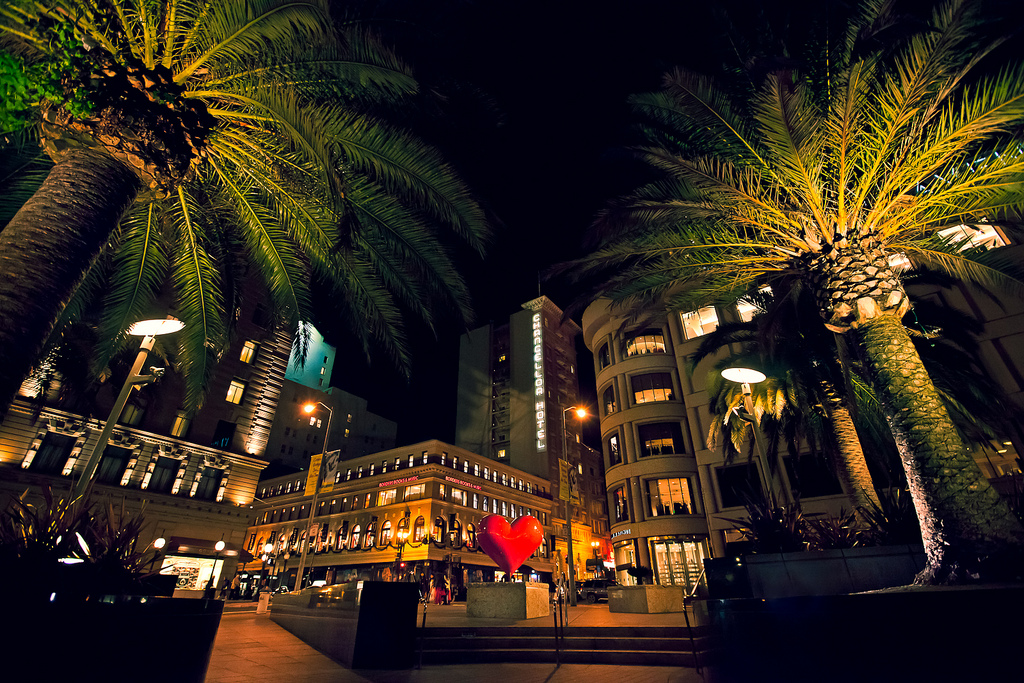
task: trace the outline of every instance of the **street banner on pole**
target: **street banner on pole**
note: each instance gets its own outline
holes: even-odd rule
[[[310,491],[315,492],[319,477],[322,458],[322,454],[317,453],[311,457],[310,464],[305,487],[305,491],[309,492]]]
[[[570,501],[570,489],[569,476],[570,468],[569,463],[565,460],[559,460],[559,500]]]

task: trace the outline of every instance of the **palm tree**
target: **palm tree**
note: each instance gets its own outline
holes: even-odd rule
[[[963,281],[997,283],[1020,295],[1021,281],[1002,276],[994,264],[1003,258],[999,251],[965,250],[936,234],[943,228],[994,219],[1023,205],[1024,151],[1012,134],[1024,120],[1024,71],[1019,65],[981,74],[981,66],[998,44],[978,38],[976,9],[959,0],[945,2],[934,9],[926,27],[897,42],[883,40],[877,29],[894,26],[891,4],[868,0],[827,55],[827,68],[787,66],[767,73],[751,96],[733,97],[713,80],[677,69],[666,75],[661,92],[633,97],[632,106],[650,120],[648,144],[635,152],[660,178],[610,205],[596,220],[600,244],[574,267],[577,278],[604,277],[594,292],[635,310],[661,306],[682,312],[713,301],[735,301],[738,294],[781,277],[799,277],[813,293],[826,326],[848,337],[877,393],[898,448],[921,525],[928,563],[917,582],[953,583],[996,572],[1024,549],[1024,530],[983,476],[963,444],[901,320],[911,306],[899,277],[898,259],[947,271]]]
[[[324,0],[41,0],[20,0],[0,8],[0,68],[12,97],[5,100],[0,126],[25,128],[39,139],[54,164],[42,185],[0,232],[0,357],[0,405],[6,405],[53,331],[81,314],[95,292],[104,300],[99,339],[114,339],[159,302],[187,324],[180,336],[181,365],[191,406],[199,405],[204,384],[226,343],[244,278],[262,282],[267,308],[291,329],[313,318],[312,291],[332,301],[366,350],[377,344],[403,368],[409,364],[403,314],[414,310],[431,329],[444,310],[465,321],[470,314],[468,289],[454,268],[446,237],[454,237],[481,253],[488,233],[484,212],[437,149],[387,118],[410,120],[420,88],[410,69],[357,23],[336,29]]]

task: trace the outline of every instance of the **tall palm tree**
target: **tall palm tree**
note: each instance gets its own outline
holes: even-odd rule
[[[203,386],[226,343],[244,277],[259,279],[268,309],[292,329],[312,316],[312,291],[326,291],[365,348],[377,343],[400,365],[409,362],[402,316],[414,310],[430,328],[445,309],[465,321],[470,314],[468,289],[455,270],[446,242],[449,235],[482,253],[488,230],[483,210],[438,150],[387,118],[410,120],[412,104],[422,93],[409,67],[356,23],[337,29],[321,0],[15,0],[0,8],[0,75],[12,97],[5,99],[0,126],[29,126],[54,163],[45,181],[0,232],[0,405],[6,405],[54,329],[83,310],[92,293],[100,292],[105,307],[99,338],[112,338],[170,294],[172,311],[187,324],[179,338],[190,403],[199,405]]]
[[[1013,134],[1024,121],[1024,70],[1018,65],[982,73],[983,60],[999,45],[979,38],[975,8],[962,0],[950,0],[934,8],[926,27],[896,42],[883,40],[877,30],[896,24],[890,3],[866,0],[833,50],[826,52],[827,65],[787,66],[767,73],[752,95],[736,98],[713,80],[678,69],[666,75],[661,92],[633,97],[632,105],[652,122],[648,145],[637,150],[638,157],[661,178],[612,204],[598,218],[599,247],[575,265],[577,278],[606,277],[593,291],[631,308],[667,305],[672,310],[691,310],[710,301],[736,300],[736,294],[783,276],[797,276],[814,292],[821,316],[830,329],[849,336],[877,393],[899,450],[922,529],[928,564],[916,580],[925,584],[967,581],[979,573],[991,576],[1024,550],[1024,530],[982,475],[960,438],[901,320],[911,306],[897,273],[896,257],[951,272],[961,280],[1004,284],[1019,296],[1021,282],[1001,276],[992,263],[1003,258],[999,252],[962,251],[935,235],[940,228],[993,219],[1023,204],[1024,150]]]

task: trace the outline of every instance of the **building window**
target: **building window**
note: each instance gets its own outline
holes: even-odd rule
[[[245,363],[249,364],[253,362],[255,358],[257,350],[257,344],[253,341],[246,341],[243,345],[240,356],[240,360]]]
[[[392,537],[392,523],[389,521],[385,521],[382,525],[380,537],[380,543],[379,547],[383,548],[389,545]]]
[[[216,468],[208,467],[203,467],[202,474],[194,497],[200,500],[215,501],[222,480],[223,470]]]
[[[243,381],[235,379],[230,382],[226,397],[227,401],[234,404],[241,404],[246,385]]]
[[[487,496],[483,496],[482,499],[482,511],[486,513],[487,512],[489,511],[489,499]]]
[[[412,454],[410,454],[408,460],[408,467],[411,467],[410,468],[415,466],[415,456]]]
[[[425,484],[422,483],[408,486],[404,488],[403,500],[406,501],[414,500],[423,498],[425,495]]]
[[[666,346],[664,336],[661,330],[657,329],[649,329],[631,336],[626,341],[625,346],[626,356],[630,357],[638,355],[651,354],[655,353],[662,354],[666,353]]]
[[[681,314],[681,319],[684,335],[687,340],[694,339],[714,331],[718,326],[718,318],[716,310],[713,306],[709,306],[690,312]]]
[[[351,550],[355,550],[359,548],[360,539],[361,533],[361,529],[360,525],[355,525],[352,531],[350,539],[349,547]]]
[[[753,462],[744,464],[716,468],[716,475],[723,508],[738,507],[743,505],[752,496],[757,496],[762,489],[757,467]]]
[[[479,496],[475,491],[472,495],[472,507],[475,509],[479,509]]]
[[[378,491],[377,502],[377,506],[381,506],[393,504],[395,502],[397,490],[395,489],[390,489],[386,490]]]
[[[124,474],[131,456],[132,451],[128,449],[115,446],[107,446],[100,461],[95,475],[98,482],[110,485],[119,485]]]
[[[652,455],[663,455],[683,453],[682,440],[682,433],[678,422],[658,423],[639,425],[638,432],[640,447],[639,457],[644,457]]]
[[[617,407],[615,397],[614,385],[609,385],[602,395],[602,403],[605,415],[609,415],[617,411]]]
[[[372,522],[367,525],[366,531],[364,536],[363,547],[364,549],[368,549],[372,547],[374,539],[376,523]]]
[[[687,514],[694,513],[694,509],[688,480],[683,478],[647,480],[648,510],[652,516]]]
[[[190,420],[185,411],[177,411],[176,416],[171,428],[171,435],[175,437],[185,437],[187,433],[190,424]]]
[[[375,463],[370,463],[369,467],[368,476],[373,476],[374,474]]]
[[[451,499],[453,503],[459,504],[465,506],[467,505],[466,492],[463,490],[453,487],[451,490]]]
[[[631,383],[635,404],[640,404],[652,402],[673,400],[674,396],[673,392],[671,375],[667,373],[651,373],[653,374],[640,375],[631,377]]]
[[[179,468],[179,461],[173,458],[161,457],[157,457],[150,478],[147,488],[148,492],[170,494]]]
[[[413,527],[412,541],[415,543],[419,543],[423,541],[425,537],[425,518],[422,516],[418,516]]]
[[[620,487],[616,489],[612,492],[613,504],[613,513],[615,522],[628,522],[630,519],[626,490]]]
[[[607,367],[611,364],[610,353],[610,346],[606,343],[600,347],[597,356],[599,369],[603,369]]]
[[[490,476],[490,468],[485,466],[483,469],[483,477],[485,480],[489,480]]]
[[[130,426],[138,426],[141,422],[145,413],[145,406],[134,401],[130,401],[125,406],[121,414],[118,419],[118,423]]]
[[[75,437],[60,434],[53,432],[48,432],[45,436],[40,447],[31,463],[30,469],[34,472],[53,474],[58,474],[62,473],[76,441]]]
[[[609,466],[619,465],[622,461],[622,456],[618,434],[612,434],[607,440],[608,453],[609,457]]]

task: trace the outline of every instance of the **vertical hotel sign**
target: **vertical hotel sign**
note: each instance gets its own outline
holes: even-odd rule
[[[542,316],[541,312],[534,312],[532,320],[533,365],[536,437],[537,451],[546,451],[546,395],[544,383],[543,342],[543,329]]]

